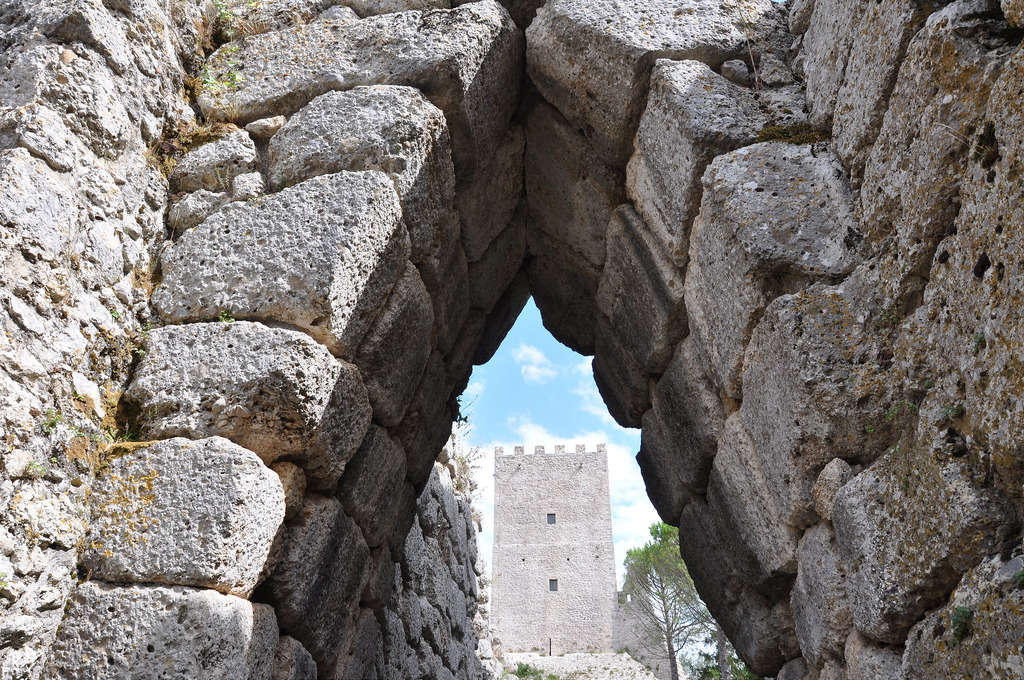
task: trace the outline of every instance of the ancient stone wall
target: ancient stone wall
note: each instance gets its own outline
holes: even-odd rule
[[[446,0],[301,0],[250,2],[19,0],[0,8],[0,416],[4,475],[0,484],[0,677],[322,677],[384,677],[419,672],[475,678],[471,541],[461,513],[439,513],[431,475],[473,364],[487,361],[531,293],[557,339],[594,358],[595,377],[613,417],[643,431],[639,462],[658,513],[681,529],[684,556],[701,594],[742,657],[757,673],[797,679],[1021,675],[1022,546],[1021,273],[1024,7],[1017,1],[659,0],[569,0],[451,3]],[[416,584],[423,553],[448,566]]]
[[[505,652],[537,652],[550,655],[579,652],[610,652],[614,650],[615,580],[615,560],[609,490],[607,453],[603,444],[591,453],[582,444],[568,454],[561,445],[546,453],[543,446],[527,456],[519,446],[512,455],[495,451],[494,549],[492,568],[492,624]]]

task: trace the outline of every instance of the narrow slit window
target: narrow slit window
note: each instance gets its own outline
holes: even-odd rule
[[[547,516],[547,524],[552,525],[556,524],[556,514],[554,513],[548,513]]]
[[[549,579],[549,592],[558,592],[558,579]]]

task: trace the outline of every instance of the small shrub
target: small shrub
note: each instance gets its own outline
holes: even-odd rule
[[[953,640],[956,642],[962,641],[971,634],[972,630],[973,612],[969,607],[960,606],[955,609],[951,617],[952,633]]]
[[[1017,588],[1024,588],[1024,568],[1014,574],[1012,578]]]
[[[227,310],[221,310],[216,320],[223,323],[234,323],[236,320],[231,312]]]
[[[48,409],[44,415],[45,417],[41,424],[43,432],[48,435],[51,434],[59,423],[63,422],[64,418],[60,413],[56,412],[52,409]]]

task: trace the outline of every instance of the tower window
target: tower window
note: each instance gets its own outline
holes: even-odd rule
[[[548,513],[547,516],[547,524],[552,525],[556,524],[556,514],[554,513]]]
[[[558,592],[558,579],[549,579],[549,592]]]

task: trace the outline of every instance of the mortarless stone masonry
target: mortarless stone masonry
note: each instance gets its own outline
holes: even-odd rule
[[[534,455],[523,455],[523,447],[516,447],[513,456],[496,449],[492,608],[492,624],[506,652],[538,651],[547,654],[614,651],[613,631],[616,606],[614,545],[612,531],[606,446],[600,444],[593,453],[578,445],[575,453],[564,453],[564,447],[556,447],[554,454],[546,454],[543,447],[536,447]]]

